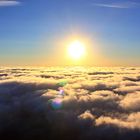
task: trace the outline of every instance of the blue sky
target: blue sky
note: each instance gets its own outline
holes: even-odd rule
[[[140,2],[137,0],[70,0],[28,0],[6,1],[0,0],[0,65],[39,65],[40,61],[44,60],[44,65],[47,65],[47,60],[53,50],[57,49],[56,41],[60,39],[63,40],[68,36],[72,36],[74,34],[81,35],[92,40],[96,40],[100,45],[99,47],[101,51],[104,58],[108,60],[112,60],[112,65],[115,66],[123,65],[132,66],[136,66],[140,65],[139,61],[140,59],[140,27],[139,29],[140,21]],[[98,65],[109,65],[109,61],[108,63]]]

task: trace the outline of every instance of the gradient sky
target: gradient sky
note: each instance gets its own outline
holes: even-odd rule
[[[68,63],[64,56],[65,54],[65,43],[72,39],[76,38],[82,41],[88,40],[90,42],[89,49],[90,47],[89,56],[87,60],[86,60],[85,64],[100,66],[140,66],[140,4],[139,0],[28,0],[6,1],[0,0],[0,65],[13,65],[17,66],[22,65],[38,65],[42,66],[53,65],[67,65]]]

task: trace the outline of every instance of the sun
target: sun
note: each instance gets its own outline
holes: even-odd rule
[[[81,42],[77,40],[75,41],[74,41],[68,45],[68,54],[72,59],[77,60],[84,56],[85,52],[85,45]]]

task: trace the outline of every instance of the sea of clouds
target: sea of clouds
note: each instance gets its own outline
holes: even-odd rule
[[[140,140],[140,67],[103,67],[58,67],[36,68],[11,68],[1,67],[0,70],[0,139],[14,139],[23,140],[27,139],[42,140],[52,139],[79,140]],[[60,86],[62,88],[64,95],[60,95]]]

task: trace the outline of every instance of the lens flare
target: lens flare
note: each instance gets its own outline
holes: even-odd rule
[[[58,94],[62,96],[64,96],[65,95],[63,87],[59,87],[59,93]]]
[[[52,108],[55,109],[60,109],[62,106],[62,99],[58,98],[54,98],[56,99],[52,99],[48,102],[50,102]]]
[[[58,83],[57,84],[58,86],[63,87],[68,83],[66,80],[64,81],[65,80],[61,81]]]

